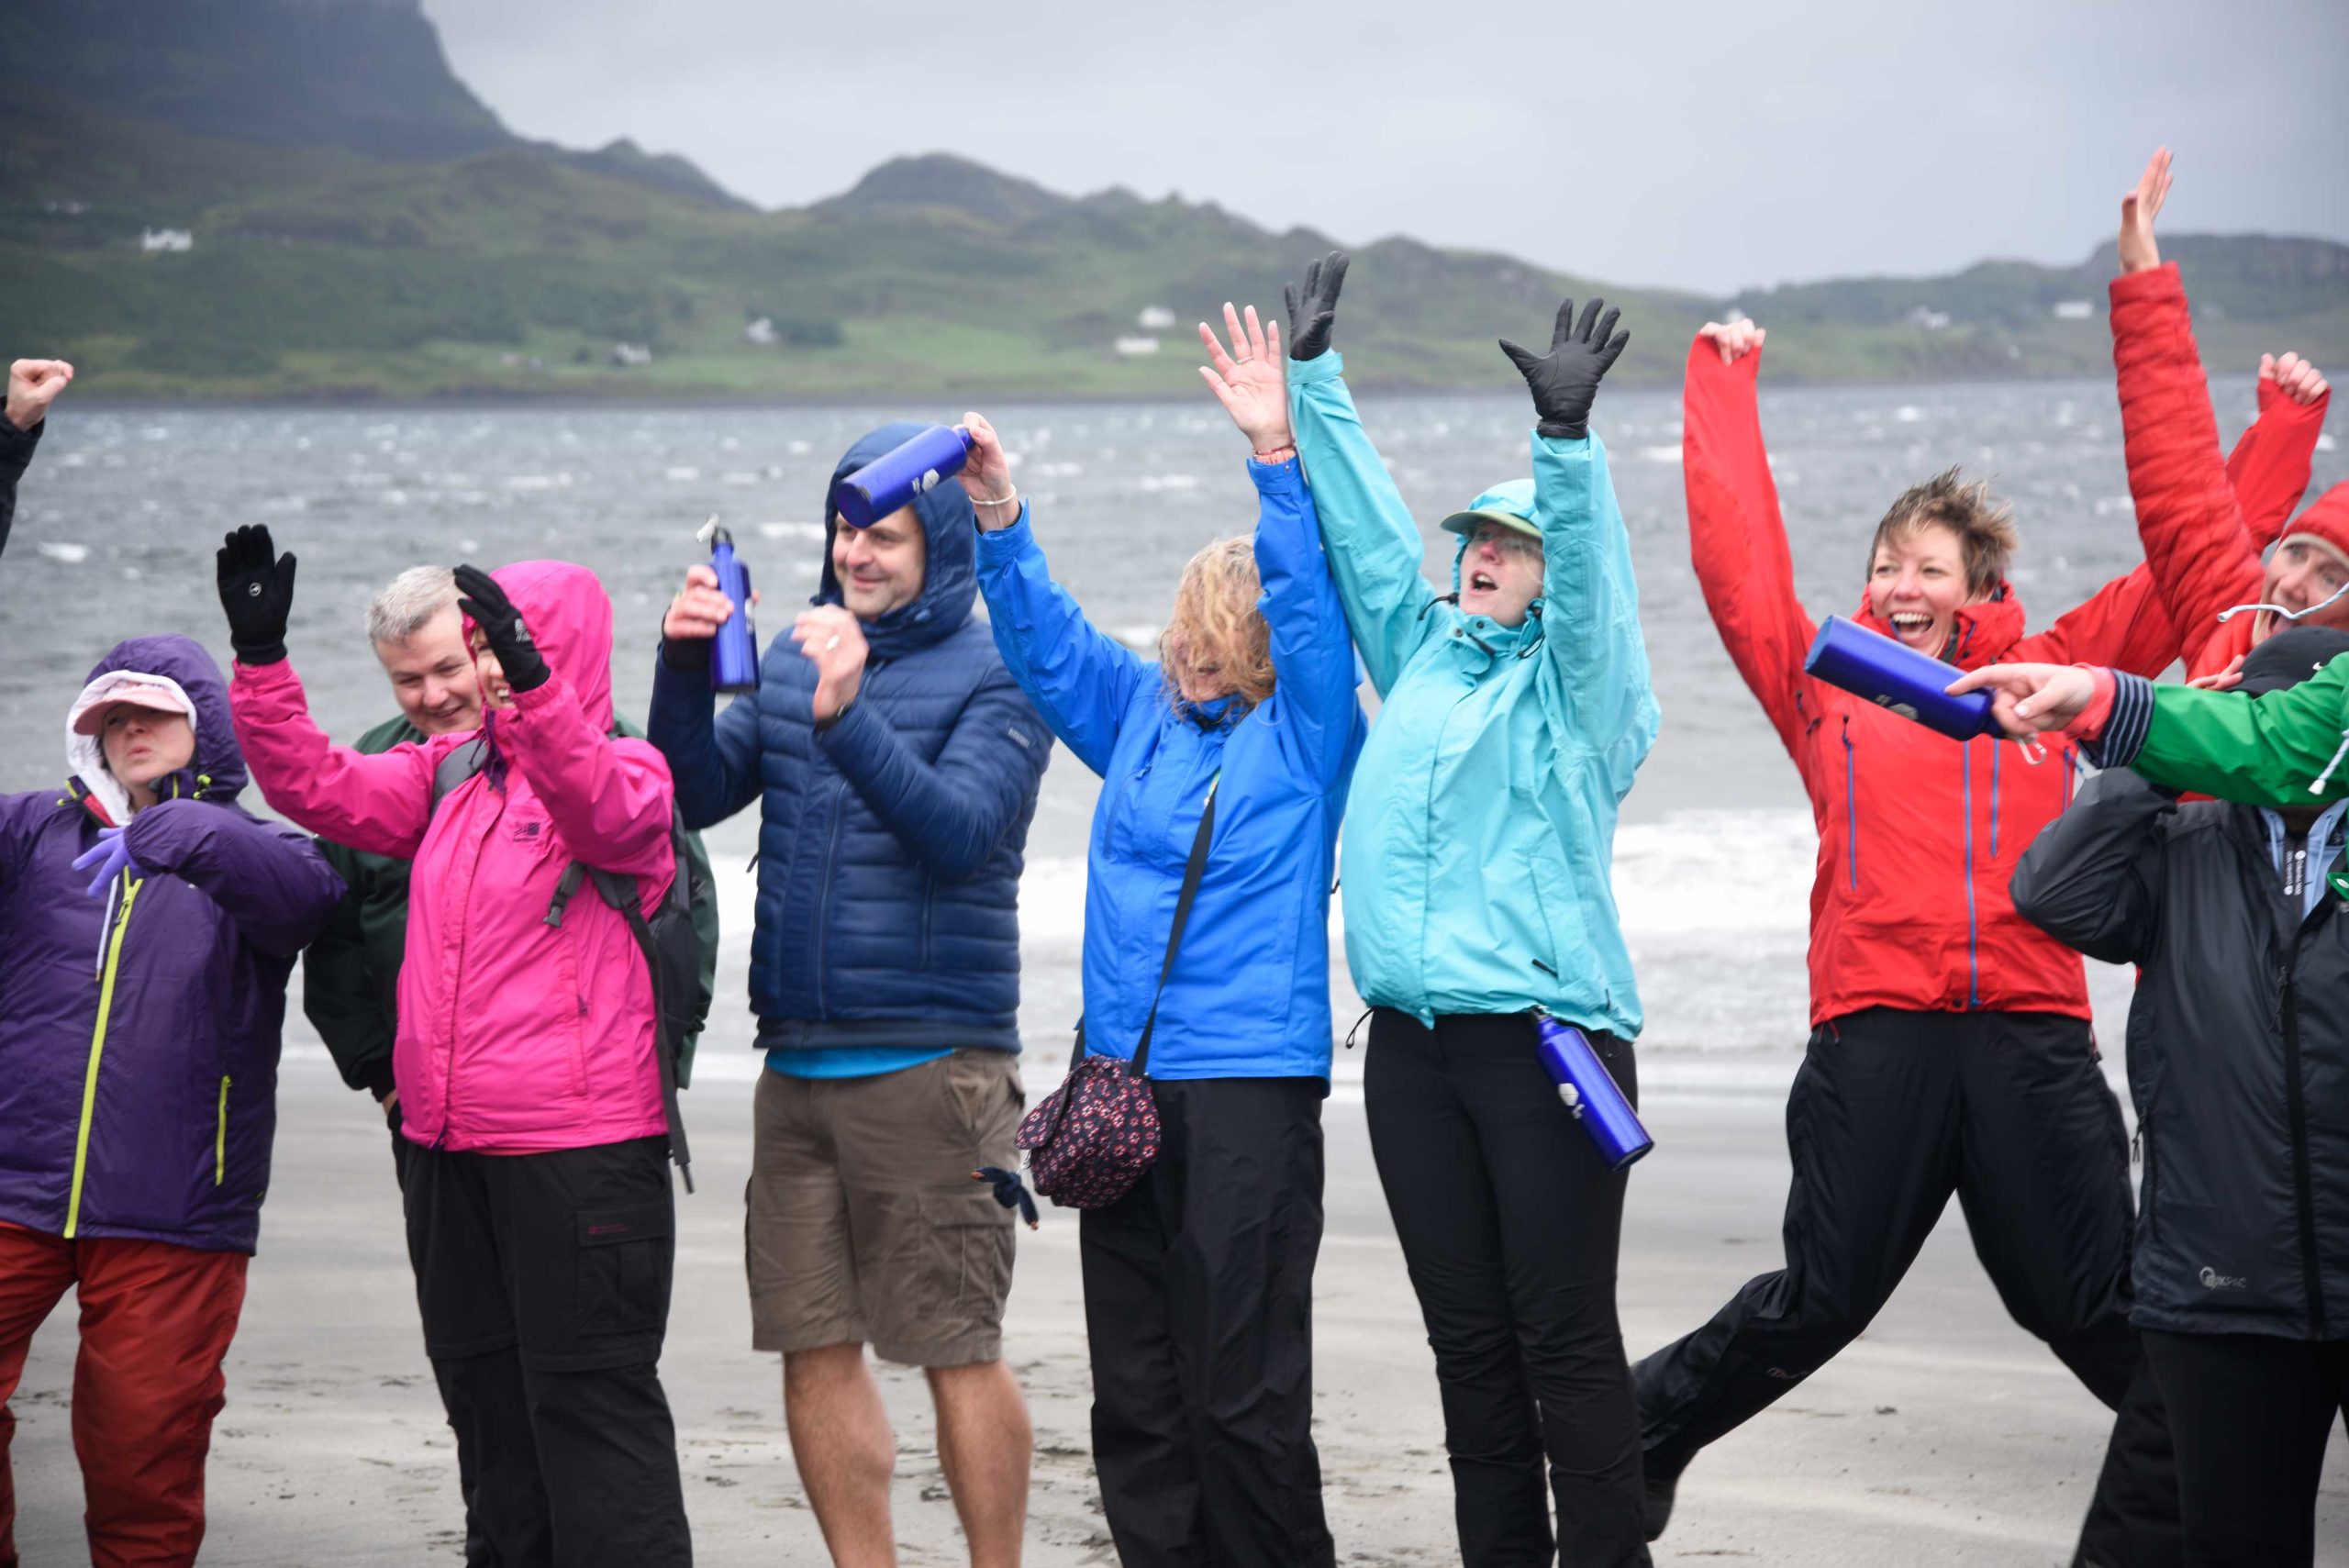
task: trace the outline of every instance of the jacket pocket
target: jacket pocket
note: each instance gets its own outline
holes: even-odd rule
[[[616,1334],[657,1330],[665,1325],[674,1270],[674,1215],[666,1205],[645,1205],[631,1207],[584,1212],[577,1216],[575,1318],[580,1335]]]

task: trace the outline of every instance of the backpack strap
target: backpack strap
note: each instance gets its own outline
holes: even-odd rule
[[[1187,862],[1156,991],[1133,1055],[1133,1072],[1145,1077],[1156,1013],[1208,860],[1215,816],[1215,799],[1220,778],[1219,770],[1208,789]]]
[[[482,770],[487,759],[486,736],[477,734],[470,740],[444,754],[435,768],[431,790],[431,806],[436,810],[441,800],[462,784]]]
[[[634,879],[573,861],[556,892],[557,905],[550,909],[548,923],[559,925],[562,906],[575,891],[583,873],[593,882],[605,902],[626,919],[646,961],[654,991],[655,1049],[668,1127],[671,1156],[678,1167],[688,1195],[696,1191],[690,1171],[690,1151],[681,1115],[673,1041],[665,1038],[669,1009],[656,942],[640,904],[640,892]],[[684,874],[681,859],[677,874]]]

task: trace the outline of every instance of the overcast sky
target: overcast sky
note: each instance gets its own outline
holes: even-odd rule
[[[839,192],[890,156],[946,150],[1072,195],[1121,183],[1144,195],[1210,199],[1275,229],[1308,223],[1351,244],[1400,232],[1448,246],[1490,248],[1605,281],[1720,291],[1838,274],[1943,272],[1988,256],[2076,261],[2111,230],[2120,196],[2157,142],[2178,152],[2168,228],[2349,236],[2349,5],[2341,0],[1977,0],[1963,5],[1854,0],[1571,5],[1563,0],[1336,0],[1133,4],[1114,0],[424,0],[460,75],[518,133],[583,147],[629,135],[651,150],[685,153],[729,188],[765,206],[798,205]]]

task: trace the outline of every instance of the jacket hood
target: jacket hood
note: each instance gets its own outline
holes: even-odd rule
[[[868,644],[874,656],[892,657],[937,642],[960,628],[969,618],[977,595],[974,511],[959,484],[944,483],[916,497],[912,505],[925,529],[927,552],[924,585],[917,599],[863,625]],[[841,479],[930,428],[915,421],[895,421],[867,433],[843,454],[826,486],[823,511],[825,525],[819,590],[810,602],[820,605],[841,604],[841,597],[832,562],[832,544],[840,522],[829,499]]]
[[[1970,671],[2001,659],[2023,636],[2026,617],[2010,585],[2002,578],[1991,598],[1959,606],[1954,615],[1952,643],[1941,657],[1958,669]],[[1892,626],[1874,611],[1871,595],[1864,587],[1859,606],[1851,618],[1873,631],[1898,640]]]
[[[2338,558],[2349,562],[2349,481],[2331,487],[2284,529],[2282,538],[2288,540],[2298,535],[2315,539]]]
[[[585,715],[599,729],[609,731],[613,723],[610,686],[613,611],[609,598],[595,573],[583,566],[557,561],[529,561],[501,567],[491,574],[513,601],[542,657],[573,690]]]
[[[194,708],[195,751],[190,765],[155,783],[156,793],[163,798],[199,797],[216,801],[232,801],[249,781],[244,761],[233,732],[226,681],[208,652],[193,639],[176,634],[131,638],[117,644],[90,670],[84,688],[66,717],[68,763],[83,789],[103,805],[110,820],[119,825],[129,820],[128,794],[106,765],[101,738],[74,734],[73,722],[90,706],[106,698],[90,688],[110,675],[134,674],[178,688]]]

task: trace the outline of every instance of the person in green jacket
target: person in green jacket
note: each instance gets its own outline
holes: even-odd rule
[[[1642,1014],[1610,886],[1611,847],[1618,809],[1659,728],[1626,534],[1600,441],[1586,428],[1598,384],[1628,341],[1599,301],[1561,309],[1548,354],[1501,343],[1531,387],[1539,422],[1531,439],[1533,475],[1497,484],[1441,525],[1457,537],[1449,595],[1422,578],[1423,538],[1359,420],[1330,338],[1347,258],[1332,253],[1289,292],[1292,424],[1346,620],[1383,706],[1352,781],[1340,862],[1348,963],[1372,1015],[1364,1092],[1374,1153],[1436,1357],[1465,1568],[1558,1559],[1583,1565],[1645,1564],[1639,1428],[1614,1299],[1623,1183],[1564,1108],[1536,1054],[1535,1007],[1583,1029],[1628,1095],[1637,1095],[1632,1049]]]
[[[2279,807],[2319,805],[2349,796],[2349,654],[2332,660],[2297,685],[2254,696],[2230,691],[2153,684],[2132,674],[2095,667],[2022,663],[1984,667],[1950,686],[1952,694],[1991,691],[1997,716],[2009,734],[2021,738],[2056,728],[2084,742],[2090,757],[2101,767],[2127,766],[2155,784],[2249,805]]]
[[[410,862],[320,839],[317,845],[349,890],[327,928],[304,952],[303,1006],[349,1086],[369,1092],[384,1111],[396,1177],[405,1194],[411,1145],[403,1136],[391,1062],[397,1020],[397,983],[406,946]],[[370,756],[438,735],[462,734],[481,728],[483,706],[473,657],[466,644],[453,572],[447,566],[423,565],[402,572],[369,605],[366,629],[402,712],[363,733],[353,749]],[[451,1423],[457,1434],[460,1488],[469,1514],[464,1562],[484,1568],[500,1561],[488,1538],[473,1525],[472,1513],[481,1457],[463,1425]],[[714,901],[693,907],[707,988],[718,946]],[[696,886],[708,886],[709,868],[699,838],[689,834],[685,846]],[[621,733],[642,739],[623,718],[616,725]],[[528,1441],[519,1441],[509,1451],[527,1451]]]

